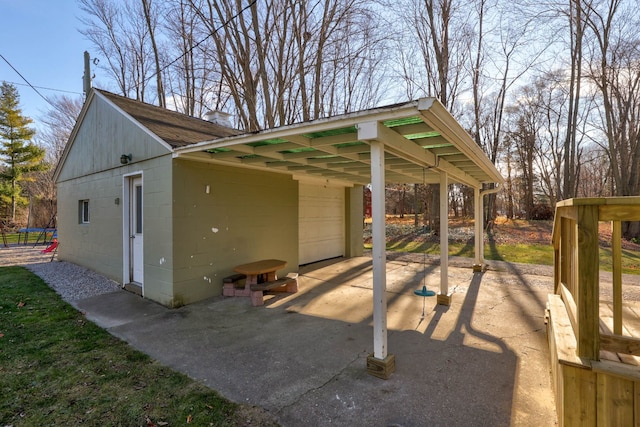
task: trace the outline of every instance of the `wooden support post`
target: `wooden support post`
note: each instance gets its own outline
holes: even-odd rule
[[[561,238],[560,245],[560,271],[558,272],[559,282],[556,286],[556,293],[559,293],[561,283],[568,285],[571,280],[571,274],[574,269],[572,262],[574,261],[573,256],[572,249],[574,246],[573,237],[574,235],[573,230],[575,225],[571,219],[562,217],[564,218],[560,218],[561,224],[561,229],[560,234]]]
[[[450,305],[451,301],[451,295],[449,294],[448,277],[448,177],[446,172],[442,171],[440,173],[440,245],[441,265],[440,292],[437,296],[437,303],[443,305]]]
[[[370,158],[371,164],[372,230],[373,286],[373,317],[374,351],[367,359],[367,371],[372,375],[382,378],[387,379],[395,369],[395,359],[393,355],[387,354],[387,308],[386,285],[386,250],[385,225],[385,147],[381,139],[382,135],[388,134],[387,128],[377,122],[358,123],[358,140],[369,142],[371,154]]]
[[[483,236],[483,208],[482,203],[483,199],[480,193],[480,188],[474,188],[474,204],[475,238],[475,262],[473,266],[473,272],[480,272],[483,270],[484,258],[483,251],[484,247]]]
[[[577,260],[576,267],[579,292],[572,291],[577,304],[577,326],[576,335],[578,356],[593,360],[599,360],[599,250],[598,227],[598,205],[584,205],[575,207],[577,211]]]
[[[612,240],[611,244],[612,248],[612,267],[613,273],[612,277],[613,281],[613,330],[614,334],[621,335],[622,333],[623,322],[622,315],[622,267],[621,258],[622,254],[621,247],[621,241],[622,237],[621,228],[621,221],[612,221],[611,225],[612,229]]]
[[[554,292],[555,294],[559,294],[560,284],[561,283],[560,278],[561,257],[560,256],[560,248],[554,248]]]

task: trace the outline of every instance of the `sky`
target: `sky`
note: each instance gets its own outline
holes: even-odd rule
[[[0,54],[30,83],[45,97],[64,95],[75,97],[83,96],[82,81],[85,49],[91,53],[91,44],[77,31],[81,26],[79,19],[81,12],[75,0],[0,0]],[[51,106],[29,86],[4,59],[0,58],[0,80],[14,83],[20,94],[20,104],[23,115],[31,117],[37,130],[39,120]]]

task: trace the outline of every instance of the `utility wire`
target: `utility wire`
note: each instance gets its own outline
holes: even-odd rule
[[[225,27],[257,2],[257,0],[252,0],[250,3],[239,11],[237,13],[211,32],[203,39],[198,42],[182,54],[152,74],[152,75],[145,79],[145,83],[164,71],[198,47],[207,40],[214,35],[220,30]],[[137,84],[136,88],[140,87]]]
[[[40,92],[39,92],[37,88],[30,83],[2,54],[0,54],[0,58],[2,58],[25,82],[28,86],[29,86],[41,97],[52,107],[57,110],[60,110],[55,105]]]
[[[40,89],[50,91],[65,93],[77,95],[83,95],[82,93],[75,91],[66,90],[53,88],[38,86],[33,85],[35,86],[33,87]],[[25,86],[29,86],[28,84],[8,81],[6,82],[14,85]]]

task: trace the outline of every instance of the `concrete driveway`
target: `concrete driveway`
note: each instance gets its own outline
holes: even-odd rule
[[[371,258],[364,257],[323,262],[300,268],[299,293],[275,296],[262,307],[252,307],[248,297],[220,297],[177,309],[167,309],[123,290],[85,299],[76,304],[89,318],[157,360],[203,382],[231,400],[265,408],[285,426],[509,426],[556,426],[555,406],[551,383],[544,317],[547,294],[553,291],[549,268],[529,267],[527,272],[506,264],[482,273],[472,273],[470,260],[449,265],[449,282],[454,293],[452,306],[437,306],[434,299],[415,296],[412,291],[422,287],[424,275],[429,288],[438,289],[440,267],[411,258],[388,261],[388,349],[396,357],[396,371],[388,381],[366,374],[366,358],[373,348]]]

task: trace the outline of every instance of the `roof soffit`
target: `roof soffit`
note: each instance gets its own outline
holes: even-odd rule
[[[365,184],[370,182],[370,145],[366,142],[375,139],[383,142],[385,149],[385,167],[386,181],[396,183],[438,183],[440,172],[446,172],[452,182],[458,182],[474,187],[480,187],[483,182],[502,182],[502,178],[493,165],[471,138],[438,102],[420,100],[396,106],[349,114],[342,116],[205,142],[174,150],[174,157],[276,171],[291,174],[301,174],[328,179],[339,179],[350,183]],[[371,132],[362,131],[368,127]]]

